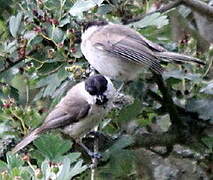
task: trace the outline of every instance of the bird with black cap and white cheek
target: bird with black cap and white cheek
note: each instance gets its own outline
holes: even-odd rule
[[[15,147],[11,152],[15,153],[22,149],[36,139],[42,134],[53,129],[61,129],[62,132],[68,135],[72,138],[87,151],[88,154],[93,157],[99,157],[99,154],[91,152],[81,141],[82,137],[91,131],[102,119],[106,113],[110,110],[112,106],[112,102],[116,94],[116,90],[113,85],[109,78],[101,75],[93,75],[88,78],[84,81],[77,84],[69,90],[66,96],[62,98],[60,102],[56,106],[48,115],[45,120],[41,126],[35,129],[28,135],[19,143]]]

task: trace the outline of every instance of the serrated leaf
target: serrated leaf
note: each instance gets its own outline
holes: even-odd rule
[[[135,22],[128,25],[133,26],[136,28],[143,28],[149,26],[156,26],[157,28],[161,28],[169,23],[168,19],[166,15],[162,15],[161,13],[156,13],[152,14],[143,18],[143,19],[137,22]]]
[[[41,95],[44,97],[48,96],[52,96],[54,93],[56,89],[61,83],[63,80],[64,79],[59,79],[58,74],[56,73],[53,74],[48,76],[40,80],[37,84],[37,88],[43,87],[46,86],[46,88],[40,93],[44,93]]]
[[[106,164],[107,165],[100,170],[98,171],[100,172],[99,175],[100,177],[96,178],[99,179],[109,179],[113,177],[113,179],[124,179],[122,178],[123,176],[125,180],[126,175],[131,173],[134,167],[135,156],[133,151],[122,149],[121,150],[114,152],[110,157],[109,162]],[[105,176],[105,178],[104,177],[104,175],[108,175],[108,177]]]
[[[102,15],[106,15],[108,13],[112,11],[112,9],[110,5],[106,4],[102,5],[98,8],[97,14]]]
[[[211,83],[208,83],[208,85],[200,90],[201,93],[210,94],[208,95],[213,95],[213,82],[209,82]]]
[[[120,112],[119,116],[117,120],[120,121],[129,121],[135,118],[141,110],[141,105],[140,101],[137,101],[137,99],[134,103],[123,108]]]
[[[45,179],[49,179],[50,173],[49,162],[50,161],[46,159],[46,160],[43,161],[41,165],[41,169],[44,177],[43,178],[43,179],[47,180]]]
[[[69,13],[73,16],[82,16],[83,14],[83,12],[87,11],[96,6],[96,5],[100,6],[100,4],[104,1],[102,0],[80,0],[76,1],[76,2],[69,11]]]
[[[184,18],[188,18],[187,17],[192,11],[193,10],[187,7],[188,6],[180,5],[178,9],[178,10],[182,17],[183,16]]]
[[[78,161],[76,160],[80,157],[81,153],[77,152],[72,152],[74,153],[71,153],[65,156],[70,159],[70,163],[72,163],[76,161]]]
[[[213,99],[209,98],[210,99],[197,99],[193,98],[189,100],[188,100],[186,105],[186,109],[189,111],[196,112],[199,114],[199,118],[200,118],[204,120],[210,120],[213,125],[213,113],[212,109],[213,105]]]
[[[206,137],[202,138],[203,143],[212,151],[213,149],[213,137]]]
[[[184,73],[183,71],[175,70],[173,71],[168,71],[163,74],[163,77],[166,79],[173,78],[183,80],[181,79],[186,79],[190,80],[194,82],[199,82],[203,79],[201,79],[201,75],[200,74]]]
[[[11,34],[14,38],[17,37],[17,36],[20,26],[22,18],[22,14],[23,15],[21,12],[16,15],[18,16],[11,16],[10,20],[9,21],[9,29]]]
[[[5,161],[0,160],[0,171],[3,171],[7,169],[7,163],[3,162]]]
[[[67,17],[67,18],[62,19],[59,23],[59,27],[62,27],[70,23],[70,18]]]
[[[69,178],[70,166],[71,162],[70,164],[70,159],[66,157],[65,157],[62,162],[62,168],[59,174],[57,179],[60,180],[68,180],[72,178]]]
[[[52,29],[52,36],[51,37],[53,40],[54,41],[57,43],[59,43],[63,41],[64,39],[64,33],[60,28],[56,27],[55,27],[53,28]]]
[[[133,138],[130,136],[124,135],[126,136],[123,136],[114,143],[104,154],[104,158],[105,160],[109,158],[110,155],[115,154],[120,151],[124,148],[128,146],[134,142]]]
[[[99,7],[103,2],[105,0],[93,0]]]
[[[55,136],[48,134],[42,136],[33,142],[33,143],[42,154],[44,157],[49,159],[52,160],[56,159],[57,157],[62,155],[68,151],[71,147],[72,144],[71,141],[67,140],[61,140],[63,139],[58,136]]]
[[[78,161],[72,169],[71,169],[69,178],[71,179],[73,177],[81,173],[87,169],[87,166],[85,165],[83,165],[83,160],[79,160],[81,161]]]
[[[9,169],[13,169],[13,168],[22,166],[24,163],[22,159],[16,154],[7,153],[6,157],[7,155],[7,161]]]

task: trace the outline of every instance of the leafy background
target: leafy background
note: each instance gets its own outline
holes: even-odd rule
[[[112,0],[38,0],[30,1],[0,0],[0,63],[0,95],[1,99],[0,122],[0,167],[1,179],[11,180],[16,179],[90,179],[93,175],[90,167],[91,161],[71,140],[64,137],[57,131],[43,135],[20,153],[14,155],[10,153],[11,148],[34,128],[41,124],[48,112],[53,108],[68,89],[78,82],[86,78],[90,72],[90,67],[80,51],[80,41],[82,29],[81,23],[96,19],[104,19],[115,23],[126,24],[135,29],[151,40],[160,44],[169,50],[199,57],[206,62],[206,66],[202,67],[190,64],[176,65],[171,64],[166,67],[168,71],[162,78],[168,84],[161,89],[159,85],[159,79],[155,77],[148,71],[144,73],[134,82],[124,89],[125,98],[117,102],[119,107],[111,111],[100,125],[99,130],[106,134],[100,141],[100,151],[104,156],[95,171],[95,179],[185,179],[212,178],[212,156],[213,140],[212,135],[213,113],[213,101],[212,96],[213,92],[212,69],[213,51],[211,45],[213,37],[208,38],[212,33],[204,29],[205,25],[199,26],[205,17],[185,6],[179,6],[166,12],[149,13],[171,1]],[[166,103],[170,98],[175,102],[168,105],[177,109],[176,117],[172,118],[172,113]],[[93,143],[93,139],[87,137],[84,141],[89,145]],[[169,89],[168,97],[162,96],[164,88]],[[212,25],[212,18],[206,18],[208,26]],[[141,17],[137,20],[132,20],[136,17]],[[114,82],[117,87],[120,82]],[[181,121],[176,123],[175,118]],[[194,167],[194,172],[189,168]]]

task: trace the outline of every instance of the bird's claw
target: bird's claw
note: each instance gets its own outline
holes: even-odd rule
[[[100,154],[101,153],[96,152],[93,152],[89,154],[92,159],[100,159],[104,157]]]
[[[93,136],[97,138],[101,136],[103,134],[101,132],[95,131],[91,131],[91,133],[90,131],[88,135],[91,136]]]

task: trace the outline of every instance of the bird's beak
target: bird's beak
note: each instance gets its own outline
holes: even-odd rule
[[[105,104],[108,100],[105,95],[98,95],[96,99],[96,104],[101,105]]]

